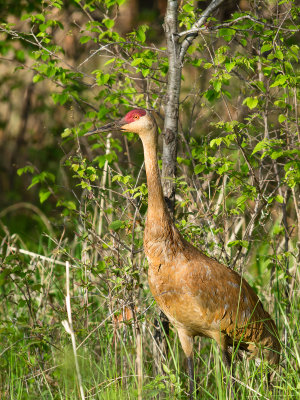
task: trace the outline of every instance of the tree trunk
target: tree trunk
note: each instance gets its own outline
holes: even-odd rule
[[[175,182],[176,170],[177,148],[178,125],[179,109],[179,100],[181,85],[181,81],[182,65],[179,59],[180,50],[180,46],[178,42],[178,1],[169,0],[166,13],[164,27],[167,43],[167,51],[169,63],[168,79],[167,92],[165,102],[165,117],[163,135],[163,147],[162,170],[162,182],[164,194],[167,204],[172,215],[174,215],[175,197]]]
[[[172,217],[174,217],[175,199],[175,182],[176,172],[177,146],[179,107],[179,100],[182,68],[179,60],[180,46],[178,42],[178,1],[169,0],[167,6],[165,18],[164,27],[167,43],[167,51],[169,63],[167,92],[165,102],[165,115],[163,135],[162,177],[162,183],[165,200],[167,204]],[[161,310],[159,314],[160,323],[156,318],[154,322],[154,337],[161,350],[161,354],[167,355],[167,341],[166,337],[169,332],[169,323],[168,319],[164,313]],[[162,360],[157,360],[156,365],[160,366]],[[156,357],[161,358],[159,353],[155,351]]]

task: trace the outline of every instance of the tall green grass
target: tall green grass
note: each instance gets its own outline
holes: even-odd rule
[[[0,391],[1,399],[80,399],[74,364],[74,357],[70,340],[60,321],[66,317],[63,302],[64,277],[63,270],[55,276],[61,279],[51,283],[60,296],[58,309],[54,301],[44,312],[38,311],[38,319],[34,324],[30,319],[28,308],[28,301],[22,302],[22,287],[13,282],[8,293],[2,285],[1,340],[1,372]],[[279,369],[274,370],[273,388],[268,387],[267,374],[271,371],[271,367],[262,363],[257,366],[254,361],[235,362],[234,376],[236,380],[234,391],[230,394],[231,372],[225,369],[215,342],[204,338],[195,340],[195,376],[197,396],[202,399],[299,399],[300,384],[299,373],[300,369],[299,340],[300,303],[298,295],[293,295],[290,306],[291,314],[286,316],[284,304],[276,302],[277,322],[281,338],[285,327],[288,339],[286,344],[282,343],[282,355]],[[85,329],[81,320],[85,311],[82,307],[83,295],[73,286],[72,308],[77,345],[86,340],[78,349],[78,359],[86,399],[138,399],[138,379],[136,367],[136,331],[131,320],[114,327],[113,318],[108,318],[107,302],[96,293],[90,292],[90,300],[94,302],[94,311],[89,315],[90,323]],[[184,356],[180,347],[176,332],[172,328],[168,341],[168,357],[161,360],[160,372],[155,364],[153,348],[155,343],[151,334],[153,319],[157,317],[155,304],[151,305],[151,297],[147,289],[144,290],[145,298],[139,299],[139,307],[137,311],[137,322],[140,328],[142,341],[142,399],[187,399],[188,381]],[[31,262],[32,277],[40,278],[34,269],[39,269],[37,258],[33,263],[26,255],[23,261]],[[45,262],[43,267],[49,269],[50,265]]]

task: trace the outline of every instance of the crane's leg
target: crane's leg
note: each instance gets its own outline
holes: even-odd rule
[[[235,382],[234,378],[233,373],[231,356],[227,350],[228,349],[222,349],[222,359],[225,366],[229,373],[230,374],[232,374],[230,377],[229,386],[228,384],[227,390],[230,394],[231,399],[234,399],[235,397]]]
[[[179,338],[184,352],[187,358],[188,365],[189,385],[189,394],[190,400],[194,400],[194,373],[193,352],[193,337],[189,335],[188,334],[184,329],[178,329]]]
[[[223,350],[222,348],[222,359],[225,366],[229,371],[231,367],[231,357],[227,350]]]
[[[222,359],[225,366],[230,375],[230,379],[228,387],[227,386],[227,391],[231,393],[231,398],[234,398],[235,394],[234,388],[235,382],[233,374],[234,372],[232,366],[232,361],[230,353],[228,351],[228,339],[226,335],[221,333],[217,335],[214,338],[217,342],[221,351],[222,351]]]
[[[189,396],[191,400],[195,399],[194,398],[194,365],[193,356],[189,356],[191,357],[187,357],[188,368],[189,380]]]
[[[228,390],[230,393],[231,398],[234,399],[235,397],[235,386],[234,371],[233,369],[231,356],[227,350],[223,349],[222,350],[222,356],[223,362],[226,368],[231,375],[230,377],[230,381],[229,385]]]

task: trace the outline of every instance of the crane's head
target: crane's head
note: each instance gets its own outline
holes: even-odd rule
[[[155,121],[149,112],[143,109],[133,109],[127,113],[124,117],[111,123],[105,125],[92,132],[88,132],[87,135],[92,134],[97,132],[120,131],[126,131],[135,133],[142,137],[148,134],[153,131],[156,126]]]

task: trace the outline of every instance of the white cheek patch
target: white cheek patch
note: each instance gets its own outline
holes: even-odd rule
[[[123,130],[136,133],[138,134],[142,132],[143,131],[150,131],[153,127],[152,123],[151,125],[151,120],[145,115],[146,116],[142,116],[138,119],[131,121],[133,122],[128,122],[125,120],[127,122],[126,124],[122,126],[122,130]]]

